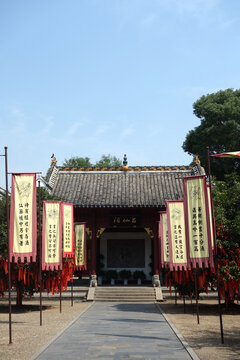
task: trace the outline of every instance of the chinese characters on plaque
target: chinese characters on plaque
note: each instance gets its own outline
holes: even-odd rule
[[[195,176],[197,177],[185,178],[184,181],[184,186],[185,208],[187,219],[188,232],[187,233],[187,241],[189,248],[189,259],[194,268],[198,264],[201,268],[203,263],[207,267],[209,262],[213,267],[213,262],[211,242],[210,221],[209,206],[207,196],[207,189],[205,176]]]
[[[141,222],[140,219],[140,215],[111,215],[110,218],[110,225],[113,226],[133,226],[139,226]]]
[[[163,267],[168,266],[169,266],[170,257],[169,256],[169,243],[168,234],[167,217],[167,213],[165,212],[161,212],[160,215],[159,231],[160,235],[161,245],[161,262]]]
[[[186,270],[188,264],[187,260],[186,241],[185,223],[184,208],[184,202],[179,200],[177,201],[167,201],[167,208],[168,230],[169,243],[170,255],[170,269],[177,269],[178,265],[181,269],[183,266]]]
[[[73,231],[73,205],[64,203],[62,205],[63,226],[63,257],[73,257],[73,237],[74,232]]]
[[[36,174],[12,174],[12,181],[11,207],[10,218],[10,261],[14,257],[15,261],[17,261],[19,257],[21,262],[24,262],[25,257],[29,263],[31,256],[33,261],[36,261],[36,244],[37,230],[36,207]]]
[[[212,211],[210,197],[207,188],[205,175],[188,177],[184,178],[184,199],[175,201],[166,201],[167,213],[160,213],[159,235],[161,242],[161,266],[167,266],[167,249],[169,248],[169,263],[170,269],[184,268],[186,269],[191,267],[195,268],[198,264],[199,267],[210,265],[213,268],[213,257],[212,250],[214,242],[213,235]],[[168,238],[169,246],[167,244],[167,240],[166,231],[168,231]],[[167,230],[164,230],[167,223]]]
[[[75,268],[82,269],[86,269],[86,238],[85,223],[78,223],[80,224],[75,224],[75,242],[76,240],[75,249]]]
[[[61,201],[43,201],[43,224],[42,243],[43,247],[42,266],[43,270],[47,270],[62,269],[62,233],[61,210]]]

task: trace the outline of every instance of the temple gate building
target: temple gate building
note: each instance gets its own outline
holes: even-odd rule
[[[154,286],[159,286],[160,254],[158,231],[159,212],[166,210],[166,200],[178,200],[183,197],[183,178],[189,176],[200,175],[205,172],[198,162],[193,166],[146,166],[128,167],[126,156],[124,156],[123,166],[118,168],[70,168],[57,166],[54,158],[47,172],[46,176],[41,178],[50,193],[64,201],[74,204],[74,222],[86,222],[87,244],[87,269],[90,279],[90,286],[97,286],[97,265],[100,255],[104,266],[104,270],[120,270],[125,269],[133,271],[142,270],[145,274],[147,279],[152,282]]]

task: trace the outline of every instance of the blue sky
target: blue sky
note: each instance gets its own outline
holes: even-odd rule
[[[76,156],[89,156],[94,163],[103,154],[111,154],[121,158],[125,152],[130,165],[188,165],[193,159],[180,148],[188,131],[199,125],[199,120],[193,114],[192,105],[200,96],[223,89],[240,87],[239,63],[240,1],[210,0],[45,0],[38,1],[24,0],[1,0],[0,5],[0,133],[1,154],[8,145],[9,171],[14,172],[42,171],[44,176],[50,163],[50,157],[54,152],[60,166],[66,157]],[[4,186],[4,159],[0,157],[0,186]]]

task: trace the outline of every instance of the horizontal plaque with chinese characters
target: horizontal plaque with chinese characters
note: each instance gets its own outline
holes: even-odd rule
[[[128,227],[137,226],[141,225],[141,220],[140,215],[111,215],[110,218],[110,225],[113,226],[124,226]]]

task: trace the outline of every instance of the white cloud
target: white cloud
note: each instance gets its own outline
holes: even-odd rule
[[[151,14],[146,17],[142,20],[142,24],[145,25],[149,25],[153,24],[156,20],[157,19],[157,15],[154,13],[152,14]]]
[[[165,0],[166,5],[167,4],[172,4],[177,9],[180,14],[187,12],[196,15],[198,15],[200,11],[201,13],[212,9],[216,7],[220,2],[220,0]]]
[[[120,136],[124,138],[130,136],[134,133],[135,133],[135,130],[133,125],[128,125],[130,126],[125,127],[122,131],[120,135]]]
[[[77,122],[73,123],[68,129],[67,134],[69,136],[71,136],[75,134],[77,130],[82,124],[81,122]]]
[[[10,131],[11,134],[14,135],[19,136],[26,132],[26,116],[19,108],[15,107],[14,106],[11,110],[13,126]]]
[[[54,124],[54,120],[53,122],[54,117],[52,116],[48,116],[44,118],[45,124],[44,129],[43,127],[42,133],[46,134],[45,135],[50,133],[50,130],[53,128]]]

